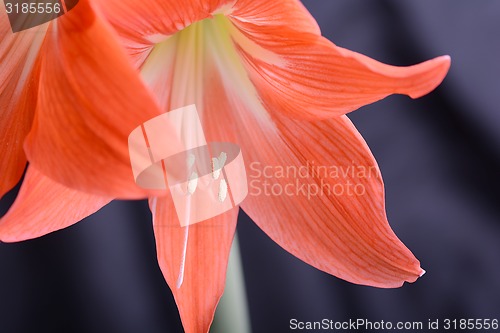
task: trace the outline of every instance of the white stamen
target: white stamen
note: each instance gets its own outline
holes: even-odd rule
[[[189,226],[188,224],[185,228],[184,239],[183,249],[180,266],[180,269],[178,277],[176,284],[176,286],[178,289],[182,286],[184,278],[185,268],[186,259],[187,255],[187,250],[189,234]]]
[[[219,158],[214,157],[213,159],[212,157],[212,176],[214,180],[217,180],[220,176],[222,167],[223,168],[224,167],[227,160],[227,155],[224,151],[220,153]]]
[[[228,192],[228,188],[227,183],[225,180],[226,179],[221,179],[219,186],[218,196],[218,200],[221,202],[224,202],[227,197]]]
[[[185,268],[186,261],[187,255],[187,250],[189,234],[189,223],[191,215],[191,197],[186,198],[185,215],[185,227],[183,250],[181,258],[180,268],[178,278],[176,283],[176,287],[179,289],[182,285],[184,280]]]
[[[215,157],[213,158],[212,159],[212,178],[215,180],[219,178],[221,173],[221,170],[219,166],[219,162],[217,158]]]
[[[186,164],[187,162],[187,168],[190,169],[191,169],[195,162],[195,158],[196,159],[194,154],[190,153],[187,157]]]
[[[227,160],[227,154],[225,152],[221,152],[219,156],[219,162],[220,168],[223,168],[224,167]]]
[[[193,172],[189,178],[188,180],[187,189],[187,195],[190,195],[194,193],[197,187],[198,183],[198,174],[195,172]]]

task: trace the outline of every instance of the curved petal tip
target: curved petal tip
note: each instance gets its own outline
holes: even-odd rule
[[[419,98],[429,93],[442,83],[450,68],[451,64],[451,57],[448,55],[444,55],[427,61],[414,66],[415,72],[414,78],[416,82],[408,81],[411,84],[405,89],[404,93],[414,99]]]

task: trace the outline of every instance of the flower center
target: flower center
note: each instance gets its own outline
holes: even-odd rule
[[[218,14],[213,17],[192,24],[161,42],[155,45],[142,67],[141,72],[144,79],[156,96],[164,112],[191,104],[196,104],[199,109],[202,98],[207,71],[212,64],[213,60],[223,54],[225,59],[232,58],[235,63],[235,50],[226,28],[227,20],[224,15]]]
[[[242,105],[256,114],[261,120],[269,120],[269,116],[263,107],[257,92],[249,76],[242,57],[237,48],[238,47],[255,57],[266,57],[272,61],[279,61],[270,54],[244,36],[233,24],[229,18],[222,14],[217,14],[212,17],[192,24],[161,42],[155,45],[141,68],[143,78],[157,98],[159,104],[164,113],[188,105],[195,104],[202,119],[204,110],[204,96],[212,92],[215,84],[222,84],[226,95],[230,95],[233,103],[237,99],[239,106],[232,106],[239,109]]]

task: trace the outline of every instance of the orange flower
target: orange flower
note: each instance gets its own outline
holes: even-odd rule
[[[155,197],[135,185],[129,163],[127,137],[135,127],[163,112],[196,103],[208,141],[230,141],[240,145],[249,171],[257,165],[273,170],[284,167],[297,170],[313,163],[318,166],[334,166],[344,171],[357,165],[372,171],[369,177],[346,171],[339,177],[325,177],[309,170],[308,177],[301,177],[299,186],[315,186],[330,189],[350,183],[360,185],[364,192],[356,196],[342,193],[309,196],[299,191],[293,195],[265,195],[262,186],[269,177],[263,171],[253,174],[261,192],[249,195],[241,207],[269,236],[286,250],[315,267],[350,282],[381,287],[398,287],[405,281],[414,282],[423,272],[419,262],[392,232],[385,215],[383,185],[377,165],[365,142],[345,114],[396,92],[416,98],[428,93],[441,83],[449,68],[449,57],[440,57],[411,67],[393,67],[339,47],[322,37],[315,21],[297,0],[266,1],[262,0],[149,1],[125,0],[90,1],[81,0],[74,10],[47,25],[15,34],[11,33],[5,12],[0,14],[0,85],[1,173],[0,196],[12,188],[21,178],[27,159],[30,163],[17,200],[0,222],[0,240],[15,241],[37,237],[70,225],[93,213],[114,198],[150,198],[160,267],[174,294],[186,332],[208,332],[218,300],[223,292],[228,254],[236,226],[237,208],[210,220],[190,226],[188,246],[185,250],[185,229],[180,226],[170,196]],[[270,176],[274,183],[284,188],[294,182],[297,175]],[[183,269],[185,281],[177,287],[177,279]]]

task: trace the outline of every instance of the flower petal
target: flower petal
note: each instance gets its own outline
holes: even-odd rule
[[[212,16],[217,11],[233,3],[234,0],[185,1],[165,0],[137,1],[135,0],[109,0],[105,1],[96,1],[95,5],[99,7],[105,17],[123,39],[123,43],[137,66],[141,65],[155,44],[162,41],[193,23]]]
[[[119,45],[115,35],[92,10],[86,1],[81,1],[74,9],[61,17],[50,26],[42,50],[43,61],[41,65],[40,84],[37,109],[32,129],[25,144],[26,153],[30,162],[46,175],[66,186],[79,190],[111,197],[128,198],[146,197],[146,193],[137,187],[134,181],[128,153],[128,135],[138,126],[160,114],[159,108],[141,80],[138,72],[133,69],[124,51]],[[168,130],[165,134],[167,143],[170,139]]]
[[[0,221],[0,240],[4,242],[13,242],[36,238],[67,227],[92,214],[108,203],[112,199],[103,197],[91,195],[67,188],[46,177],[33,166],[29,166],[19,193],[13,205],[4,217]]]
[[[0,153],[2,157],[0,161],[0,173],[2,177],[0,184],[0,198],[8,191],[15,186],[21,177],[26,165],[26,159],[22,144],[31,127],[36,101],[37,78],[38,74],[36,62],[40,47],[44,37],[47,25],[39,26],[23,32],[14,34],[11,29],[8,17],[5,11],[0,11],[0,134]],[[0,1],[0,9],[3,5],[3,1]]]
[[[234,4],[234,8],[228,12],[230,16],[242,22],[247,22],[259,27],[259,29],[265,30],[269,29],[272,30],[291,29],[300,33],[309,33],[317,35],[321,34],[320,29],[316,21],[300,1],[296,0],[266,1],[267,0],[239,0]]]
[[[257,20],[249,20],[242,18],[236,12],[231,15],[232,24],[227,26],[231,31],[233,40],[238,46],[248,72],[265,104],[290,116],[313,120],[342,115],[370,103],[380,100],[391,94],[405,94],[415,98],[423,96],[437,87],[443,80],[450,66],[450,58],[446,55],[417,65],[406,67],[397,67],[384,64],[355,52],[338,47],[323,37],[313,34],[297,31],[290,28],[261,26]]]
[[[299,258],[319,269],[354,283],[383,287],[399,287],[404,281],[413,282],[423,273],[418,261],[396,236],[390,228],[385,215],[383,183],[377,165],[365,143],[350,121],[344,116],[320,122],[302,122],[278,116],[276,122],[279,135],[261,132],[254,127],[248,127],[247,136],[255,139],[243,142],[250,171],[250,193],[242,207],[269,236],[284,248]]]
[[[310,122],[288,118],[275,110],[266,110],[259,103],[257,92],[240,88],[247,85],[244,77],[240,77],[241,83],[237,81],[238,76],[230,75],[237,71],[223,71],[228,61],[221,61],[217,72],[211,73],[210,100],[220,102],[217,117],[207,118],[208,122],[218,123],[221,118],[228,125],[226,131],[236,132],[247,167],[249,194],[241,206],[249,215],[269,236],[286,250],[315,267],[350,282],[381,287],[398,287],[405,281],[413,282],[423,273],[418,261],[393,233],[387,221],[385,212],[383,183],[376,163],[366,143],[345,115],[322,121]],[[322,167],[312,174],[311,165]],[[217,130],[217,125],[205,127]],[[316,189],[324,191],[315,194]],[[211,130],[206,134],[209,138]]]
[[[162,272],[174,295],[186,333],[193,333],[208,332],[214,315],[215,309],[224,290],[226,271],[229,253],[235,230],[238,211],[238,207],[212,219],[188,226],[188,234],[186,234],[186,227],[181,227],[171,198],[171,196],[150,199],[150,204],[154,219],[154,230],[156,239],[158,260]]]

